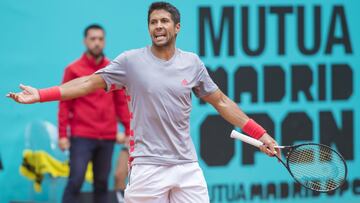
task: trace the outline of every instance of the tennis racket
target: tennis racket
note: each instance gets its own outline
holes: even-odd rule
[[[326,192],[332,191],[338,188],[345,182],[347,174],[347,166],[343,157],[336,151],[326,145],[313,143],[304,144],[289,146],[277,146],[275,147],[286,151],[286,160],[284,161],[277,156],[278,159],[298,183],[307,188],[315,191]],[[254,146],[259,147],[264,144],[258,140],[233,130],[231,133],[231,138],[237,139]]]

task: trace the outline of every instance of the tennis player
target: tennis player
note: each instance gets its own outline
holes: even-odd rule
[[[151,46],[124,52],[117,57],[106,67],[89,76],[79,78],[59,86],[39,90],[29,86],[21,85],[22,93],[9,93],[8,96],[20,103],[30,103],[72,99],[85,95],[102,88],[108,91],[125,87],[130,99],[129,107],[134,120],[131,120],[130,155],[131,166],[128,185],[125,191],[125,202],[129,203],[188,202],[205,203],[209,202],[207,186],[202,171],[199,166],[195,149],[190,134],[190,126],[189,119],[191,108],[191,91],[200,98],[214,106],[221,116],[232,124],[239,127],[247,134],[265,143],[259,149],[270,156],[280,152],[273,147],[278,144],[263,128],[241,111],[237,105],[219,90],[218,86],[210,78],[204,65],[196,54],[184,51],[175,46],[177,35],[180,31],[180,14],[177,8],[167,2],[155,2],[150,5],[148,12],[148,29],[152,42]]]

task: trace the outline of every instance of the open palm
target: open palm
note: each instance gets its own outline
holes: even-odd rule
[[[37,89],[30,86],[27,86],[20,84],[20,88],[24,91],[17,93],[15,93],[11,92],[7,94],[7,97],[11,98],[15,101],[19,103],[26,104],[30,104],[35,103],[40,101],[40,97]]]

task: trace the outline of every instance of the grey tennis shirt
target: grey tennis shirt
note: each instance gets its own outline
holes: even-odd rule
[[[189,119],[191,108],[191,90],[196,96],[201,97],[215,92],[218,88],[209,76],[207,71],[204,65],[196,54],[176,49],[174,56],[167,61],[158,58],[152,54],[150,46],[124,52],[117,57],[106,67],[96,72],[96,74],[100,74],[107,84],[108,91],[113,87],[120,88],[125,87],[127,93],[131,98],[129,104],[129,108],[133,115],[131,122],[131,127],[134,132],[134,150],[130,154],[134,159],[132,164],[147,164],[168,165],[193,162],[197,162],[197,157],[193,142],[190,136],[190,124]]]

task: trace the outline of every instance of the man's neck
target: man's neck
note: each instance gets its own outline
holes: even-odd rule
[[[97,56],[92,55],[90,52],[86,52],[86,56],[91,59],[94,59],[95,60],[95,64],[98,65],[99,65],[99,64],[102,60],[103,59],[103,55],[101,54]]]
[[[175,45],[166,46],[160,47],[152,45],[151,48],[151,52],[157,57],[163,60],[167,60],[166,61],[171,59],[175,53]]]

